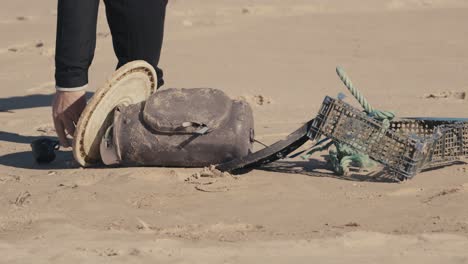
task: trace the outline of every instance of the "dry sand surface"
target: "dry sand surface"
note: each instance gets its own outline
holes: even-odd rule
[[[0,11],[0,247],[0,263],[310,263],[314,260],[319,263],[468,263],[468,165],[458,165],[422,173],[410,181],[395,183],[381,177],[369,175],[338,177],[327,171],[322,157],[318,155],[310,162],[295,160],[282,161],[262,170],[255,170],[240,177],[225,177],[185,181],[198,169],[146,168],[84,169],[76,167],[69,150],[61,151],[56,162],[44,167],[34,164],[28,143],[39,136],[54,135],[49,106],[54,88],[53,69],[56,1],[2,0]],[[222,89],[233,97],[244,97],[254,104],[256,134],[261,141],[271,143],[281,138],[315,115],[325,95],[333,96],[345,91],[334,72],[335,65],[342,65],[373,104],[379,108],[396,110],[399,116],[442,116],[468,117],[468,0],[169,0],[166,35],[161,64],[165,70],[167,87],[214,87]],[[100,15],[96,56],[91,72],[90,94],[111,74],[116,63],[102,4]]]

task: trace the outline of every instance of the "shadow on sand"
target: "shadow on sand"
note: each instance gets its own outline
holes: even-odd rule
[[[18,168],[30,169],[43,170],[50,170],[65,169],[76,168],[79,166],[73,162],[73,157],[71,151],[57,151],[57,156],[56,160],[49,164],[37,164],[33,158],[32,151],[22,151],[24,152],[11,153],[0,156],[0,165]],[[0,141],[4,141],[16,143],[21,144],[29,144],[33,141],[40,138],[44,138],[44,136],[26,136],[15,133],[0,131]]]
[[[17,168],[27,169],[42,170],[53,170],[70,169],[79,168],[78,164],[74,161],[73,156],[71,151],[57,151],[56,153],[57,157],[52,163],[48,164],[40,164],[36,163],[32,155],[32,151],[24,151],[22,152],[12,153],[0,156],[0,165]]]
[[[298,174],[305,175],[313,177],[325,177],[338,179],[343,180],[365,182],[372,182],[395,183],[400,181],[393,176],[389,175],[383,171],[371,172],[364,174],[358,171],[346,176],[340,176],[333,173],[332,168],[328,166],[326,162],[317,160],[311,160],[307,161],[279,161],[268,164],[258,169],[267,171],[294,174]],[[323,172],[326,170],[328,172]]]
[[[32,95],[18,96],[6,98],[0,98],[0,112],[12,112],[15,110],[43,107],[51,106],[52,101],[53,97],[53,94],[34,94]],[[85,96],[89,99],[93,94],[92,92],[87,92]]]
[[[77,168],[79,166],[73,162],[73,157],[71,151],[58,151],[56,160],[49,164],[37,164],[34,160],[31,151],[25,151],[23,152],[11,153],[0,156],[0,165],[19,168],[43,170],[51,170]],[[0,112],[14,113],[15,110],[43,107],[50,107],[53,99],[53,94],[34,94],[32,95],[18,96],[6,98],[0,98]],[[28,136],[10,132],[0,131],[0,141],[11,142],[21,144],[28,144],[37,139],[45,137],[43,136]],[[93,94],[92,92],[86,92],[87,99],[91,98]]]
[[[29,144],[33,141],[40,138],[44,138],[44,136],[28,136],[22,135],[15,133],[0,131],[0,141],[12,142],[14,143]]]

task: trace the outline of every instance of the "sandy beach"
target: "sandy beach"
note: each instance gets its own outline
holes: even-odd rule
[[[398,183],[374,174],[355,174],[345,177],[336,176],[328,169],[321,152],[310,161],[299,159],[283,160],[240,176],[211,179],[210,185],[186,180],[201,169],[159,168],[79,168],[69,149],[61,149],[55,162],[48,165],[37,165],[33,160],[29,142],[43,136],[55,136],[50,106],[55,87],[54,68],[56,10],[57,1],[3,0],[0,12],[0,160],[0,263],[349,263],[468,263],[468,164],[461,164],[420,173],[414,179]],[[257,139],[269,144],[281,139],[315,116],[325,96],[348,95],[347,102],[357,105],[335,73],[335,66],[342,65],[375,108],[395,110],[398,116],[468,117],[468,1],[464,0],[203,0],[169,0],[164,43],[160,65],[165,72],[166,87],[188,88],[209,87],[221,89],[234,98],[244,97],[253,105]],[[102,2],[100,9],[96,55],[90,73],[89,98],[115,70],[116,60]]]

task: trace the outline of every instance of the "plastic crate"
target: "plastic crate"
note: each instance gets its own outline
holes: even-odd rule
[[[437,167],[446,166],[468,159],[468,119],[446,118],[448,119],[438,118],[403,118],[391,122],[391,129],[398,133],[404,133],[408,135],[418,136],[424,139],[433,141],[433,145],[428,160],[423,168],[426,169]]]
[[[367,155],[374,160],[384,165],[391,173],[396,175],[399,179],[411,178],[424,168],[432,152],[434,141],[429,137],[423,137],[410,133],[402,133],[403,130],[397,131],[387,127],[380,121],[368,116],[362,111],[340,100],[326,96],[318,115],[312,123],[309,135],[312,140],[316,140],[322,135],[335,141],[349,146]]]

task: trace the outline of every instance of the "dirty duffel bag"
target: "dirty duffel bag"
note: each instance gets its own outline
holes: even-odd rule
[[[118,106],[114,113],[112,139],[119,164],[127,166],[163,166],[186,167],[199,167],[222,163],[251,154],[254,135],[254,126],[252,110],[247,102],[230,99],[223,91],[207,88],[195,88],[193,89],[167,89],[158,91],[151,95],[146,102],[128,106]]]

